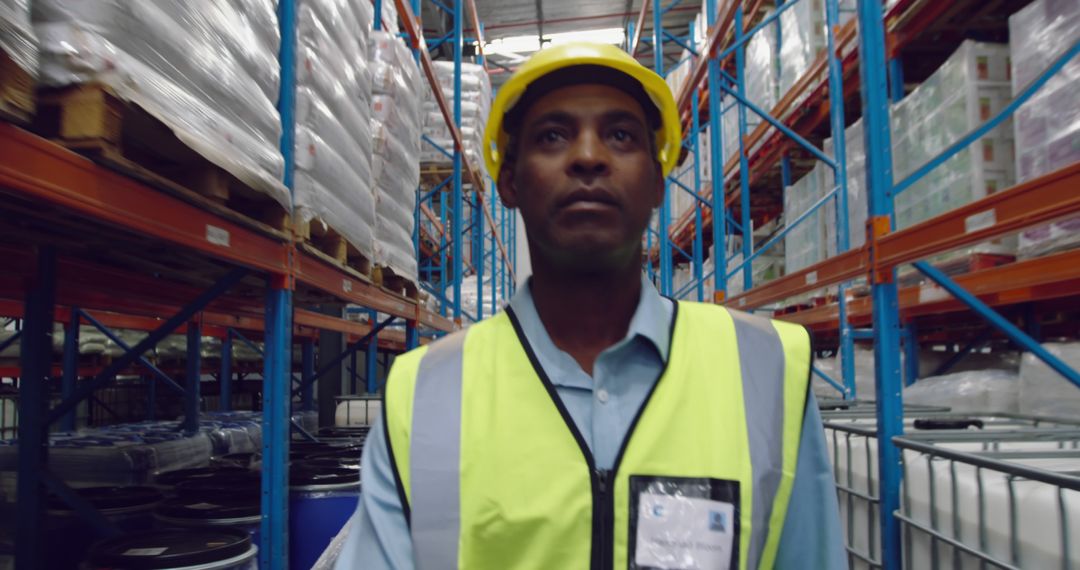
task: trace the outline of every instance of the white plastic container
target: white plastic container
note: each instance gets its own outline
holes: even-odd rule
[[[845,418],[842,412],[826,416],[826,439],[838,486],[842,528],[849,550],[877,561],[881,560],[879,516],[877,502],[879,479],[877,452],[876,419],[855,411]],[[1063,450],[1076,450],[1080,444],[1080,431],[1071,426],[1021,416],[995,415],[969,417],[929,412],[924,419],[972,421],[967,429],[925,431],[915,430],[916,417],[905,417],[905,432],[915,439],[936,441],[935,448],[977,454],[1013,454],[1016,464],[1035,466],[1048,470],[1080,472],[1080,451],[1072,461],[1053,458]],[[951,494],[940,494],[943,488],[952,489],[948,463],[936,458],[927,463],[926,454],[905,450],[906,483],[901,510],[921,524],[931,525],[930,469],[934,470],[934,512],[938,523],[944,523],[951,532],[954,511],[958,516],[958,533],[951,534],[973,549],[985,551],[997,557],[1005,551],[1004,561],[1009,561],[1009,518],[985,510],[987,543],[979,542],[977,500],[970,497],[978,490],[977,468],[956,462],[958,508],[954,509]],[[1047,515],[1057,512],[1057,486],[1025,480],[1024,485],[1017,484],[1017,498],[1026,504],[1018,515],[1019,524],[1031,526],[1027,509],[1032,508],[1031,513],[1044,512],[1041,532],[1018,532],[1018,547],[1024,568],[1062,568],[1061,527],[1056,518]],[[905,556],[910,556],[913,564],[907,568],[932,568],[930,561],[935,552],[928,535],[914,530],[904,544]],[[986,508],[1008,491],[1004,475],[983,469],[982,475]],[[1069,521],[1080,521],[1080,494],[1074,493],[1066,505]],[[851,568],[856,569],[873,567],[856,555],[851,555]],[[953,568],[953,549],[949,547],[946,558],[938,558],[943,568]],[[946,557],[939,541],[936,556]],[[993,509],[1000,509],[1003,503],[994,503]],[[974,565],[978,558],[966,555]],[[1080,527],[1073,523],[1069,530]]]
[[[382,403],[379,399],[360,397],[352,398],[339,398],[335,415],[335,426],[357,426],[372,425],[381,419]]]

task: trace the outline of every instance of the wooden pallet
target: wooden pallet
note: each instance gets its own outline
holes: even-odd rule
[[[247,185],[222,168],[212,163],[178,139],[170,128],[133,103],[123,101],[107,87],[95,84],[86,84],[67,88],[42,90],[38,95],[38,111],[34,125],[42,134],[102,164],[243,225],[286,238],[291,221],[290,213],[273,198]]]
[[[0,118],[9,121],[25,125],[30,123],[34,110],[34,79],[28,72],[16,64],[7,52],[0,51]]]
[[[387,291],[410,300],[419,301],[419,289],[416,283],[406,278],[396,275],[390,267],[378,266],[374,268],[372,276],[375,283]]]
[[[358,249],[343,236],[321,220],[313,219],[305,222],[297,221],[294,229],[300,248],[330,263],[349,270],[360,277],[365,281],[371,282],[372,270],[373,266],[369,256]]]

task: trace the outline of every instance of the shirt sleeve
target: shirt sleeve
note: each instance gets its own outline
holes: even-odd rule
[[[808,397],[796,470],[790,502],[781,537],[775,565],[777,569],[800,568],[839,569],[849,568],[840,520],[834,473],[827,451],[825,435],[819,410],[812,392]]]
[[[395,483],[387,446],[387,441],[383,422],[375,422],[367,438],[362,458],[362,491],[357,510],[353,516],[351,529],[335,566],[335,570],[412,570],[414,566],[411,538]]]

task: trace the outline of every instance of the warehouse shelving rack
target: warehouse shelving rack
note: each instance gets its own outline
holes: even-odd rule
[[[16,557],[18,568],[39,568],[45,493],[57,494],[106,535],[116,532],[106,520],[47,469],[46,446],[50,425],[71,428],[73,409],[118,374],[142,374],[150,387],[160,382],[184,396],[186,430],[197,428],[201,374],[215,372],[220,376],[221,409],[229,409],[235,368],[231,358],[221,358],[220,370],[212,371],[198,359],[201,336],[220,338],[225,356],[234,342],[263,341],[263,463],[260,568],[284,568],[288,560],[288,450],[291,431],[313,438],[290,420],[292,408],[312,409],[314,382],[341,361],[367,351],[369,390],[377,388],[374,365],[378,348],[397,352],[420,345],[422,328],[436,335],[457,329],[459,324],[413,300],[390,293],[358,275],[300,249],[291,233],[274,231],[208,211],[97,163],[11,124],[0,124],[0,183],[4,273],[0,280],[0,313],[19,320],[20,364],[0,371],[5,377],[18,378],[19,433]],[[60,367],[53,363],[53,322],[61,322],[74,333],[80,323],[93,325],[109,336],[113,327],[150,333],[116,359],[89,367],[78,365],[76,334],[68,335]],[[477,224],[473,229],[475,247],[493,244],[474,259],[490,258],[505,291],[512,289],[513,259],[505,244],[514,240],[512,217],[480,193],[475,193]],[[278,4],[282,35],[282,89],[279,104],[283,124],[282,151],[286,165],[285,184],[292,186],[296,33],[296,1],[281,0]],[[141,355],[174,332],[187,335],[189,351],[182,384]],[[296,307],[323,303],[352,304],[387,318],[363,323]],[[331,362],[314,362],[314,341],[321,330],[344,334],[349,347]],[[461,247],[456,225],[443,224],[440,239],[454,248],[454,317],[460,318]],[[424,45],[414,13],[398,0],[400,14],[416,45]],[[455,187],[460,193],[462,170],[477,182],[477,172],[456,150]],[[61,377],[62,401],[50,409],[48,391],[51,377]],[[429,80],[435,81],[425,49],[419,60]],[[299,340],[302,355],[299,363],[292,363],[292,346]],[[386,330],[393,321],[404,321],[404,330]],[[451,126],[453,117],[444,100],[440,103]],[[460,132],[451,130],[460,149]]]
[[[494,183],[464,152],[460,128],[462,123],[462,92],[461,79],[466,39],[464,31],[467,16],[477,37],[468,39],[476,45],[478,62],[487,70],[483,52],[483,28],[479,21],[474,0],[446,4],[432,0],[433,6],[452,19],[451,30],[428,43],[420,18],[422,0],[394,0],[408,40],[416,55],[418,63],[432,86],[432,93],[449,128],[454,148],[446,149],[424,136],[423,144],[432,146],[451,161],[451,170],[428,188],[421,188],[417,219],[418,231],[429,234],[436,243],[425,251],[428,259],[420,271],[439,280],[424,288],[441,302],[441,312],[459,325],[466,319],[475,322],[481,316],[464,313],[462,305],[462,283],[466,275],[465,247],[461,236],[470,235],[470,273],[476,276],[478,305],[484,302],[485,267],[490,274],[491,285],[505,298],[514,291],[516,218],[494,195]],[[452,101],[447,101],[439,84],[429,51],[442,45],[450,45],[454,67],[454,84]],[[385,0],[374,0],[377,14]],[[430,206],[437,200],[438,215]],[[466,192],[466,184],[471,185],[471,192]]]
[[[900,0],[885,13],[881,0],[859,0],[856,18],[841,28],[836,26],[836,1],[827,1],[829,48],[779,102],[768,116],[745,102],[739,85],[742,46],[761,25],[753,20],[761,3],[734,0],[717,16],[714,2],[708,1],[710,31],[678,100],[690,133],[697,132],[701,113],[709,112],[713,163],[721,171],[710,189],[697,189],[694,207],[672,224],[668,212],[661,210],[658,244],[650,250],[650,265],[658,263],[661,290],[671,292],[672,255],[678,254],[695,264],[695,280],[703,280],[699,254],[704,229],[711,229],[715,245],[732,233],[743,233],[744,292],[726,296],[727,260],[716,263],[715,301],[742,310],[761,309],[794,296],[868,277],[870,296],[855,298],[841,290],[837,302],[781,316],[819,330],[874,342],[879,479],[877,496],[870,499],[879,506],[883,559],[874,561],[867,553],[849,552],[873,567],[901,568],[899,505],[902,471],[900,454],[894,440],[903,436],[900,351],[906,348],[911,356],[920,334],[901,320],[920,315],[947,315],[948,321],[972,313],[990,325],[991,329],[1037,357],[1079,388],[1080,374],[1046,350],[1032,337],[1038,321],[1025,317],[1026,332],[993,308],[1026,304],[1033,313],[1032,303],[1074,301],[1080,291],[1080,256],[1073,250],[965,274],[952,279],[922,259],[1080,213],[1080,195],[1073,191],[1080,182],[1080,163],[1054,172],[902,230],[893,228],[893,198],[1011,115],[1071,59],[1080,55],[1080,45],[1073,45],[999,113],[905,179],[893,183],[888,104],[904,96],[901,52],[937,19],[975,9],[976,4]],[[864,122],[869,193],[868,244],[850,251],[838,244],[839,255],[753,288],[750,266],[755,249],[750,234],[751,184],[767,179],[773,167],[780,166],[783,185],[791,184],[789,154],[795,146],[807,147],[799,136],[829,121],[835,142],[843,143],[844,114],[840,105],[857,93]],[[721,144],[715,110],[720,108],[719,90],[763,117],[764,123],[748,135],[743,111],[739,110],[739,156],[724,164],[717,160]],[[930,282],[899,290],[896,269],[910,263]],[[854,396],[852,370],[845,356],[843,385],[818,373],[849,398]],[[985,332],[957,354],[955,361],[990,336]],[[735,76],[724,76],[730,55],[735,54]],[[739,205],[741,222],[733,224],[728,207]],[[846,206],[837,207],[839,225],[846,222]],[[809,213],[787,223],[789,228],[806,218]],[[828,196],[812,206],[811,212],[823,206]],[[628,50],[635,52],[638,40],[635,35]],[[862,328],[846,330],[849,319]],[[759,251],[783,236],[772,236]],[[829,193],[842,198],[845,192],[838,188]],[[654,28],[654,40],[665,36]],[[637,22],[639,30],[648,2]],[[842,150],[835,161],[842,167]],[[777,5],[777,13],[791,3]]]
[[[741,271],[744,291],[753,288],[752,262],[829,202],[835,203],[838,253],[849,250],[844,97],[832,97],[827,104],[834,150],[831,157],[781,120],[775,110],[764,110],[746,98],[745,47],[750,38],[775,24],[778,44],[782,41],[778,18],[800,0],[780,0],[771,14],[764,14],[764,0],[726,2],[721,11],[717,0],[705,0],[707,30],[705,45],[697,49],[693,24],[686,38],[676,36],[663,29],[663,15],[680,3],[676,0],[665,6],[662,0],[644,1],[636,25],[628,33],[630,53],[636,56],[646,15],[651,6],[654,71],[666,77],[663,44],[671,41],[689,50],[692,59],[679,65],[691,65],[690,74],[676,98],[684,121],[683,147],[689,155],[687,170],[693,173],[693,189],[678,180],[678,171],[666,180],[665,196],[658,215],[658,227],[647,231],[646,250],[651,254],[646,270],[653,276],[653,251],[659,268],[658,282],[661,294],[682,298],[696,293],[698,302],[707,299],[704,284],[711,277],[715,282],[714,299],[725,299],[728,281]],[[762,119],[758,132],[774,132],[832,169],[837,185],[803,213],[759,247],[754,245],[751,194],[750,147],[747,117],[748,110]],[[847,315],[847,282],[840,282],[838,299],[839,345],[844,386],[817,370],[818,374],[850,397],[854,397],[854,339]],[[838,55],[835,33],[840,19],[839,0],[826,0],[827,46],[824,68],[829,92],[844,92],[843,66]],[[699,136],[708,128],[710,139],[710,164],[720,166],[725,175],[713,175],[709,189],[702,189],[702,153]],[[676,254],[689,261],[694,274],[690,282],[678,290],[673,288],[674,258]],[[740,219],[736,222],[727,211],[729,196],[725,191],[728,170],[737,174]],[[680,224],[672,225],[671,191],[690,193],[694,206],[681,215]],[[720,109],[737,112],[738,141],[723,141]],[[742,263],[729,272],[726,254],[729,235],[740,233]],[[707,220],[714,249],[714,269],[707,275],[703,269]],[[738,144],[737,155],[730,170],[723,161],[725,144]],[[784,187],[791,185],[791,165],[785,156],[782,171]],[[689,224],[690,231],[680,230]],[[702,105],[703,90],[706,102]]]

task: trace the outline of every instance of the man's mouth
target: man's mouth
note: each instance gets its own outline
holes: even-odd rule
[[[560,211],[581,212],[596,212],[607,211],[619,208],[619,202],[605,189],[594,188],[590,189],[579,189],[572,192],[559,202],[558,206]]]

